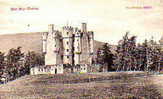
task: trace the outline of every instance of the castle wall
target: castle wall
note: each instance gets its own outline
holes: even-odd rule
[[[63,67],[63,66],[61,63],[60,65],[48,66],[42,66],[34,67],[30,69],[30,75],[44,74],[62,74],[64,72]]]

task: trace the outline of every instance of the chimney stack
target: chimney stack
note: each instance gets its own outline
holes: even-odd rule
[[[54,24],[49,24],[48,27],[48,32],[51,33],[53,32],[54,28]]]
[[[86,33],[87,31],[87,24],[86,23],[82,23],[82,28],[81,29],[83,33]]]

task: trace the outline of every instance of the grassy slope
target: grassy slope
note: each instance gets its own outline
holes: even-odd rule
[[[10,82],[5,85],[0,85],[0,95],[1,99],[23,99],[21,98],[28,99],[79,99],[77,98],[84,99],[104,99],[112,97],[115,97],[115,99],[120,99],[123,97],[134,97],[138,98],[145,97],[152,97],[152,98],[160,95],[158,91],[161,91],[161,88],[163,88],[163,76],[144,77],[144,73],[135,72],[137,73],[108,73],[86,74],[71,74],[67,75],[63,74],[57,75],[33,75],[35,76],[28,75],[20,78],[14,81]],[[132,77],[135,76],[141,76],[142,75],[143,77]]]

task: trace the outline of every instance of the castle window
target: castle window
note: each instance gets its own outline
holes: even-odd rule
[[[67,32],[67,36],[69,33],[70,32]]]
[[[56,48],[56,45],[55,46]]]
[[[69,49],[67,49],[67,52],[69,52]]]
[[[67,59],[69,59],[69,56],[67,56]]]
[[[67,43],[66,41],[67,45],[69,44],[68,40]]]

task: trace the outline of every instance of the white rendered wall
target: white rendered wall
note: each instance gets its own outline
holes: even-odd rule
[[[44,68],[46,67],[41,66],[43,67],[34,67],[30,69],[30,75],[44,74],[62,74],[63,72],[63,65],[62,64],[60,65],[51,66]]]
[[[58,35],[59,35],[59,32],[57,31],[52,30],[54,27],[49,26],[52,28],[49,28],[49,31],[47,39],[47,50],[46,48],[47,51],[45,57],[45,65],[49,65],[62,64],[62,62],[60,52],[61,49],[60,44],[60,39]]]
[[[42,34],[42,38],[43,42],[42,40],[43,48],[43,53],[46,53],[47,49],[47,39],[48,33],[44,33]]]

